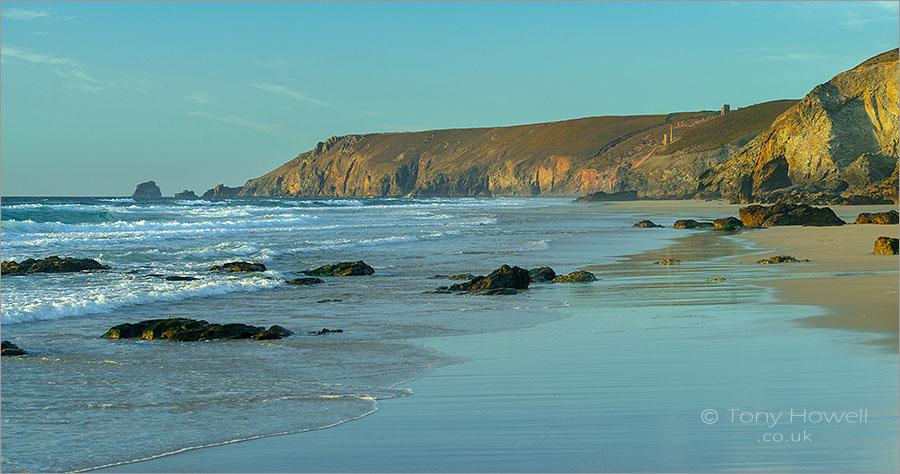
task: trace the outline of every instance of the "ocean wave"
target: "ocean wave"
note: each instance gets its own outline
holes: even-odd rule
[[[226,279],[206,280],[178,283],[158,280],[144,285],[134,285],[132,281],[127,281],[115,286],[89,290],[83,289],[62,295],[52,295],[44,296],[23,304],[9,304],[4,302],[0,319],[1,324],[15,324],[32,321],[51,320],[103,312],[151,303],[178,301],[192,298],[241,292],[249,292],[272,288],[282,285],[282,281],[263,277],[227,277]]]

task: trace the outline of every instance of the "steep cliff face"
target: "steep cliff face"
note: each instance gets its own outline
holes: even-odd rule
[[[662,115],[594,117],[558,122],[506,127],[356,135],[333,137],[262,177],[248,180],[240,194],[244,196],[448,196],[555,195],[576,195],[599,191],[619,191],[626,171],[661,147],[662,136],[672,127],[677,134],[716,115],[713,111]]]
[[[796,105],[777,118],[770,128],[751,141],[726,162],[717,166],[700,179],[698,195],[702,197],[729,197],[736,201],[770,200],[782,194],[801,192],[831,199],[841,196],[846,199],[872,192],[894,173],[898,158],[898,53],[896,49],[879,55],[815,88]],[[896,191],[888,192],[887,199],[896,201]]]

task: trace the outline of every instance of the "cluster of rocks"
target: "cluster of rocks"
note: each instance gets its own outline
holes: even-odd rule
[[[807,259],[797,259],[791,256],[783,255],[777,255],[769,258],[758,260],[757,264],[771,264],[794,263],[805,263],[810,261]]]
[[[575,283],[596,281],[595,275],[585,271],[576,271],[560,277],[551,267],[540,267],[528,270],[515,266],[503,265],[486,276],[474,276],[466,282],[452,285],[438,287],[435,292],[444,293],[464,292],[481,295],[512,295],[527,289],[531,283],[541,282],[560,283]]]
[[[237,323],[225,324],[211,324],[206,321],[181,318],[147,320],[136,323],[128,323],[114,326],[100,337],[112,339],[137,339],[152,340],[165,339],[178,342],[193,341],[247,339],[262,340],[279,339],[292,335],[293,332],[277,325],[266,328]]]
[[[131,196],[133,199],[141,201],[162,199],[163,196],[159,187],[153,180],[137,184],[135,191]],[[244,187],[228,187],[223,184],[219,184],[205,192],[201,197],[205,199],[226,198],[240,197],[239,196]],[[173,195],[175,199],[190,200],[196,200],[202,198],[193,191],[187,189]]]

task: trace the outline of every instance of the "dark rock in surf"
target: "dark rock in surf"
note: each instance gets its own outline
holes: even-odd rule
[[[195,320],[183,318],[147,320],[132,324],[128,323],[115,326],[100,337],[112,339],[142,339],[149,340],[166,339],[179,342],[199,341],[223,339],[278,339],[289,336],[292,332],[280,326],[274,325],[270,328],[258,327],[235,323],[229,324],[211,324],[203,320]]]
[[[579,283],[592,282],[597,280],[596,276],[593,273],[585,271],[576,271],[568,274],[564,276],[560,276],[554,279],[552,283]]]
[[[297,278],[292,280],[287,280],[286,283],[294,285],[311,285],[324,283],[326,281],[318,278]]]
[[[4,276],[21,275],[33,273],[62,273],[109,269],[109,267],[100,263],[95,260],[86,258],[82,259],[78,259],[70,257],[62,258],[55,256],[51,256],[41,260],[27,259],[21,262],[9,261],[3,261],[0,270]]]
[[[315,269],[304,271],[303,273],[310,276],[347,276],[370,275],[375,272],[373,268],[362,261],[354,262],[342,262],[335,264],[322,266]]]
[[[199,279],[199,278],[187,276],[179,276],[175,275],[173,276],[169,276],[165,277],[166,282],[167,281],[194,281]]]
[[[27,354],[27,352],[21,349],[16,345],[8,341],[2,341],[2,348],[2,352],[1,356],[18,356]]]
[[[260,263],[240,262],[229,262],[221,265],[217,265],[210,268],[209,271],[239,272],[261,272],[266,271],[266,266]]]
[[[341,329],[332,329],[324,328],[320,330],[308,332],[308,334],[313,335],[324,335],[337,333],[341,333],[344,331]]]
[[[532,269],[528,271],[530,279],[530,282],[550,282],[556,277],[556,273],[552,268],[548,267],[540,267]]]
[[[178,199],[187,200],[196,200],[201,198],[195,194],[193,190],[185,190],[175,194],[174,198]]]
[[[467,282],[453,285],[448,288],[449,291],[461,291],[474,292],[485,290],[503,288],[510,288],[520,290],[528,289],[530,278],[528,271],[519,267],[512,267],[504,265],[487,276],[478,276]]]

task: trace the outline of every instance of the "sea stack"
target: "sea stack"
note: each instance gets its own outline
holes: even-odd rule
[[[162,196],[160,189],[153,180],[144,182],[137,185],[135,190],[131,197],[136,200],[141,200],[160,199]]]

